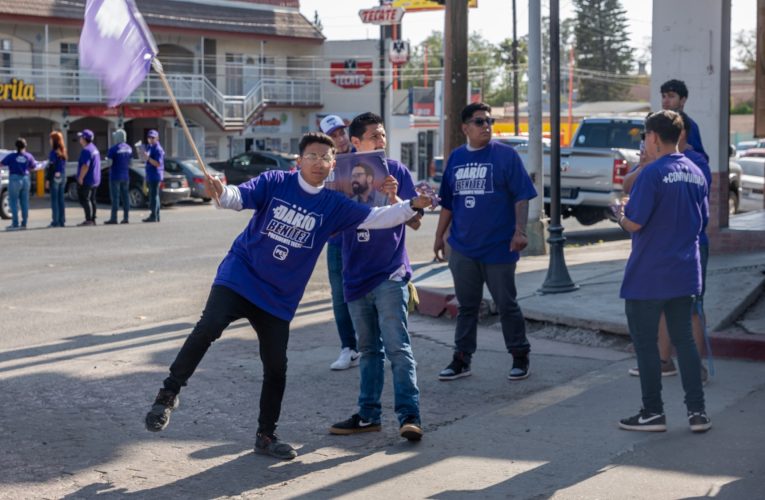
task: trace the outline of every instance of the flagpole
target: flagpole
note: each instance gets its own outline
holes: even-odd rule
[[[164,72],[161,62],[156,57],[152,59],[152,66],[159,76],[169,97],[178,119],[181,125],[186,138],[192,148],[195,157],[206,177],[210,175],[207,170],[201,156],[193,139],[187,124],[168,81]]]

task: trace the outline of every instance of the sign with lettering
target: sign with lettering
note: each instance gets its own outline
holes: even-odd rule
[[[380,6],[367,9],[362,9],[359,11],[359,15],[363,23],[368,23],[380,25],[389,25],[400,24],[405,11],[403,8],[395,8],[387,4]]]
[[[0,83],[0,100],[17,102],[26,101],[36,101],[35,89],[35,85],[26,83],[22,80],[14,78],[7,83]]]
[[[443,2],[439,2],[436,0],[393,0],[391,6],[395,8],[402,8],[407,12],[429,11],[438,10],[444,10],[445,8]],[[469,8],[478,8],[478,0],[469,0],[468,5]]]
[[[402,40],[390,40],[389,59],[392,64],[401,65],[405,64],[409,61],[410,49],[409,42]]]
[[[341,62],[330,62],[330,74],[332,83],[342,88],[349,89],[357,89],[363,87],[372,81],[372,71],[373,65],[372,61],[358,61],[354,59],[348,59]]]

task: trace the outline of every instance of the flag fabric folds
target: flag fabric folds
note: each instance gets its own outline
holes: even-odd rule
[[[144,80],[151,68],[151,62],[158,52],[156,44],[133,0],[87,0],[79,47],[80,65],[99,79],[106,89],[108,106],[115,106],[125,101],[129,96]]]

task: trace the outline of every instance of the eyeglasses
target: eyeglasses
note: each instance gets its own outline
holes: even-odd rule
[[[482,127],[487,124],[491,126],[496,122],[495,118],[489,117],[485,118],[475,118],[470,120],[469,119],[467,123],[472,123],[479,127]]]
[[[306,160],[313,162],[320,160],[325,163],[330,163],[334,160],[334,156],[330,154],[321,155],[321,156],[316,153],[305,153],[302,157]]]

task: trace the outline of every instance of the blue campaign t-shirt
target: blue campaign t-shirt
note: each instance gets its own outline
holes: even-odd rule
[[[697,166],[702,172],[707,182],[707,204],[709,204],[709,197],[711,192],[712,180],[711,170],[708,161],[702,154],[692,149],[687,149],[682,153]],[[706,233],[706,225],[701,231],[699,243],[701,245],[709,245],[708,235]]]
[[[659,300],[700,294],[701,287],[701,269],[698,242],[700,233],[708,220],[707,183],[701,170],[683,155],[677,153],[664,156],[646,166],[634,183],[625,211],[627,219],[643,226],[640,230],[632,234],[632,249],[625,270],[620,296],[625,299],[642,300]]]
[[[8,167],[10,175],[28,175],[28,172],[36,167],[36,161],[32,155],[26,151],[21,153],[17,152],[11,153],[5,156],[2,161],[2,164]]]
[[[324,245],[332,234],[357,226],[367,218],[372,209],[349,200],[344,194],[323,188],[316,194],[307,193],[299,184],[299,172],[269,171],[238,186],[242,196],[243,208],[255,211],[246,228],[235,240],[229,252],[220,264],[214,283],[228,287],[268,313],[287,321],[292,319]]]
[[[164,175],[164,151],[158,141],[148,148],[149,158],[158,162],[160,167],[156,167],[147,160],[146,165],[146,180],[152,182],[158,182],[162,180]]]
[[[485,148],[470,152],[465,145],[454,150],[449,157],[440,188],[441,206],[451,211],[453,216],[448,242],[454,250],[470,258],[487,263],[511,263],[519,260],[519,252],[511,252],[509,246],[516,229],[515,204],[520,201],[535,198],[537,194],[532,182],[518,154],[512,147],[492,140]]]
[[[94,187],[100,184],[101,171],[100,164],[100,153],[93,143],[89,143],[81,152],[78,161],[77,177],[79,178],[83,165],[88,165],[89,167],[84,179],[83,185]]]
[[[61,177],[65,176],[66,159],[60,156],[56,150],[52,150],[49,154],[49,163],[48,170],[52,173],[51,177]]]
[[[687,137],[687,143],[691,145],[695,151],[699,152],[705,159],[708,163],[709,158],[708,154],[704,150],[700,133],[700,130],[696,122],[692,118],[688,117],[691,123],[690,131]]]
[[[123,142],[112,146],[107,153],[107,158],[112,160],[110,171],[110,180],[121,181],[129,181],[129,168],[133,155],[132,147],[128,144]]]
[[[405,247],[406,224],[402,224],[393,228],[372,230],[352,228],[343,232],[343,245],[342,249],[343,265],[343,287],[346,303],[361,298],[386,280],[397,270],[404,266],[408,280],[412,273]],[[398,161],[386,159],[389,172],[398,182],[397,195],[404,200],[413,198],[417,196],[411,175],[407,167]],[[375,197],[369,196],[370,207],[379,205]]]

